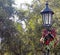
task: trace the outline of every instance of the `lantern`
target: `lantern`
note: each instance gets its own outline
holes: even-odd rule
[[[43,26],[48,27],[50,27],[52,24],[52,17],[54,13],[48,6],[48,2],[46,2],[46,5],[45,10],[44,8],[41,12],[43,22]]]

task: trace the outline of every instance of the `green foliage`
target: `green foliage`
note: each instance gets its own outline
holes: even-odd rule
[[[26,10],[22,9],[16,11],[18,11],[17,15],[19,18],[19,24],[18,22],[14,22],[11,20],[8,19],[13,15],[14,15],[15,10],[12,6],[12,4],[14,4],[13,0],[9,1],[11,0],[0,0],[1,3],[2,1],[2,4],[0,4],[0,32],[1,34],[0,35],[2,39],[3,39],[1,44],[2,48],[1,50],[0,48],[1,53],[5,53],[5,55],[9,55],[7,54],[14,55],[35,55],[33,54],[37,55],[41,54],[38,52],[40,52],[42,48],[39,39],[40,41],[41,35],[42,37],[41,32],[43,28],[42,23],[42,18],[40,12],[43,8],[45,4],[45,0],[33,0],[31,5],[29,4],[24,4],[29,8]],[[59,13],[60,9],[60,1],[58,0],[51,0],[53,1],[49,0],[49,4],[50,6],[53,10],[55,14],[54,13],[53,22],[53,26],[52,27],[56,28],[57,32],[57,36],[59,34],[60,36],[60,11]],[[55,52],[53,53],[58,52],[60,51],[60,49],[59,51],[60,47],[60,43],[55,49],[51,49],[51,52]],[[21,22],[24,21],[26,27],[24,29]],[[4,9],[7,8],[9,9]],[[55,50],[57,51],[54,51]]]

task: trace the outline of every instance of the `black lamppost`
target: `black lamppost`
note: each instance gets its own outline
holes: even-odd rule
[[[52,26],[52,17],[54,13],[48,6],[48,2],[47,0],[46,5],[45,10],[44,8],[41,12],[43,22],[43,26],[48,28]]]
[[[46,5],[45,10],[44,8],[41,12],[43,24],[44,27],[48,30],[51,28],[52,24],[52,19],[53,21],[52,17],[54,13],[48,6],[48,2],[47,0]],[[49,49],[47,49],[47,53],[44,55],[49,55]]]

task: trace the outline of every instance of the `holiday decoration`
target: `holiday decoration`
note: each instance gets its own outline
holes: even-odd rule
[[[53,41],[56,36],[56,32],[54,28],[50,29],[52,30],[43,29],[42,34],[42,38],[41,36],[40,42],[44,43],[45,45],[49,45],[50,42]]]

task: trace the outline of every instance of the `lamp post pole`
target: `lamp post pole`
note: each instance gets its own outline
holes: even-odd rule
[[[49,32],[50,28],[51,30],[52,24],[52,19],[53,21],[52,17],[54,13],[49,7],[48,5],[48,1],[47,0],[46,5],[45,10],[44,8],[41,12],[43,24],[44,28]],[[45,45],[48,46],[48,47],[46,47],[45,51],[46,50],[44,55],[49,55],[49,52],[50,50],[48,44]]]

